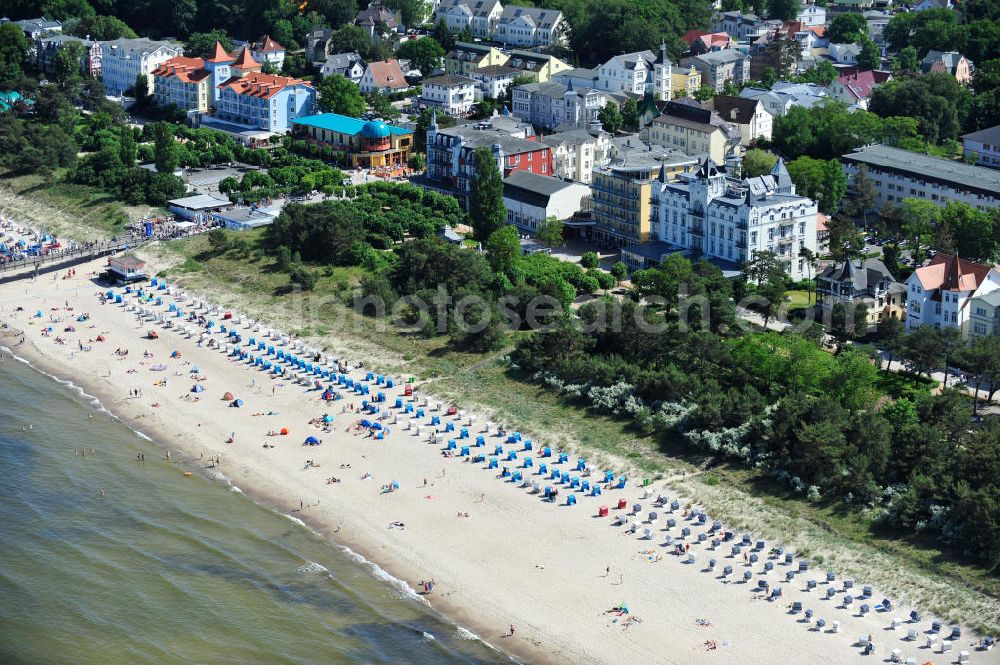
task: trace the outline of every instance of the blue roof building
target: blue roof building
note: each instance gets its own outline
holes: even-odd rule
[[[294,133],[297,137],[330,146],[335,150],[345,152],[354,168],[363,168],[404,167],[409,159],[413,144],[413,134],[412,130],[388,124],[380,120],[369,121],[332,113],[326,113],[296,119],[292,121]]]

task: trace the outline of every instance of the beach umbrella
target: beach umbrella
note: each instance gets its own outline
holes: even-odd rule
[[[203,385],[199,384],[196,384],[192,387],[191,392],[194,393],[199,393],[204,391],[205,389]]]
[[[234,400],[234,394],[228,391],[226,392],[225,392],[222,398],[224,400]]]
[[[305,439],[304,444],[309,445],[317,445],[320,443],[318,439],[314,436],[309,436]]]
[[[239,408],[240,407],[244,404],[243,400],[241,399],[235,399],[231,404],[231,406]]]
[[[333,421],[333,417],[329,415],[324,415],[323,418],[323,422],[326,423],[332,423]]]

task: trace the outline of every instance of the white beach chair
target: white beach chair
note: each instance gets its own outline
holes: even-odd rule
[[[962,650],[964,651],[960,651],[958,659],[958,663],[967,663],[970,659],[970,655],[969,651]]]

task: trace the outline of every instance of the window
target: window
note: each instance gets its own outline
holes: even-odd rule
[[[974,324],[974,330],[975,334],[980,335],[986,335],[987,331],[986,324],[978,322]]]

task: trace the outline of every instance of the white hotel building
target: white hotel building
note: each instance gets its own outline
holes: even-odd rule
[[[817,245],[816,233],[817,205],[811,199],[797,195],[787,170],[780,160],[769,175],[740,180],[725,176],[708,158],[696,173],[679,175],[677,182],[667,182],[663,173],[658,183],[654,182],[655,235],[657,239],[681,250],[692,250],[709,259],[716,259],[737,264],[752,260],[759,251],[772,251],[793,280],[799,280],[808,277],[808,266],[800,251],[806,248],[815,252]]]
[[[988,210],[1000,207],[1000,170],[987,168],[911,152],[883,145],[870,145],[842,156],[843,169],[851,181],[862,164],[866,165],[877,194],[876,206],[892,205],[897,206],[906,198],[924,199],[943,206],[950,201],[960,201],[980,210]]]
[[[137,75],[146,75],[149,88],[148,95],[153,93],[152,72],[168,60],[183,55],[183,45],[169,41],[154,41],[147,38],[128,39],[122,38],[101,43],[102,79],[106,93],[113,95],[120,95],[135,86]]]

